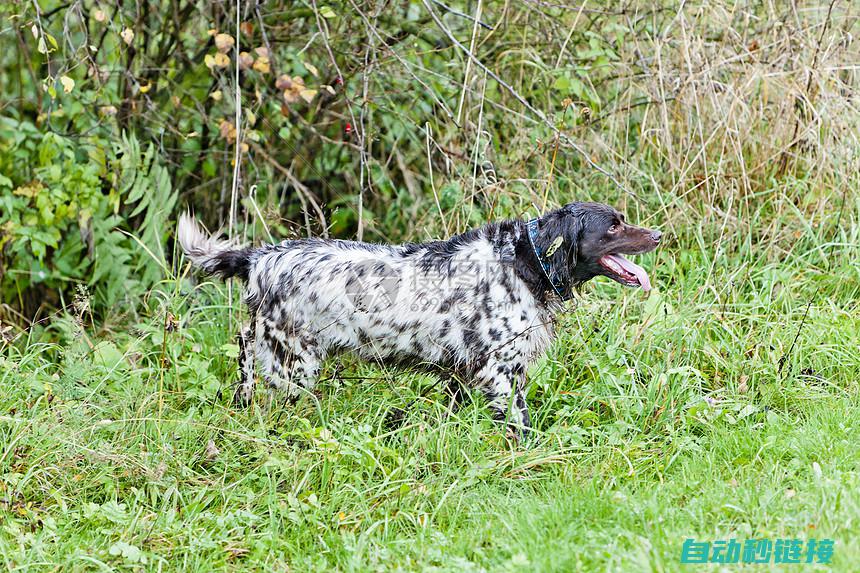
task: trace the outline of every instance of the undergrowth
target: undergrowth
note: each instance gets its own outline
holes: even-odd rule
[[[6,566],[51,569],[287,570],[677,570],[683,538],[832,538],[837,542],[832,569],[849,571],[857,559],[858,459],[858,392],[860,329],[856,241],[843,258],[824,257],[826,227],[809,229],[792,255],[776,261],[749,247],[751,237],[736,237],[717,265],[713,244],[700,240],[701,229],[688,229],[644,261],[658,289],[648,297],[598,279],[575,301],[560,324],[560,339],[530,373],[530,396],[538,438],[533,445],[510,444],[490,419],[479,397],[454,415],[432,378],[360,363],[347,356],[328,362],[317,391],[292,407],[233,409],[229,400],[236,376],[234,333],[241,315],[237,291],[219,283],[195,283],[185,273],[164,282],[148,296],[139,323],[93,329],[86,312],[68,314],[4,349],[0,378],[2,555]],[[401,427],[386,425],[388,413],[415,401]],[[846,212],[844,227],[856,233],[856,205]]]

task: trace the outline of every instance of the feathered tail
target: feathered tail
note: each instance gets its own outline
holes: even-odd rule
[[[207,236],[190,213],[186,212],[180,216],[177,229],[177,236],[182,249],[195,266],[200,267],[204,272],[226,278],[237,276],[246,281],[249,275],[252,249],[241,247],[234,242],[220,239],[215,236]]]

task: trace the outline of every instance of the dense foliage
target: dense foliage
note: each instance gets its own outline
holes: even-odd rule
[[[22,324],[65,305],[76,283],[92,286],[98,315],[132,312],[139,297],[170,269],[169,235],[177,210],[190,205],[211,225],[253,237],[323,234],[379,240],[415,239],[458,231],[488,219],[542,209],[547,202],[592,197],[661,213],[660,218],[679,222],[725,218],[729,231],[764,202],[793,204],[801,213],[796,225],[772,230],[771,242],[783,242],[824,206],[845,199],[841,181],[856,180],[856,113],[853,108],[856,17],[845,6],[810,3],[798,11],[769,5],[688,7],[678,13],[673,2],[635,2],[615,9],[535,2],[333,2],[241,4],[237,21],[236,4],[175,0],[110,3],[85,0],[77,2],[2,3],[5,49],[0,55],[0,76],[7,100],[0,111],[0,262],[4,317]]]

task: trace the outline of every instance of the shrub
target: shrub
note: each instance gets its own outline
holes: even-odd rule
[[[166,170],[156,162],[152,144],[142,153],[134,137],[125,137],[114,143],[85,138],[76,139],[37,129],[31,122],[0,118],[0,284],[3,300],[15,302],[25,318],[33,318],[42,307],[59,305],[75,284],[83,283],[93,287],[98,308],[123,309],[125,304],[153,285],[162,275],[166,226],[176,200]]]

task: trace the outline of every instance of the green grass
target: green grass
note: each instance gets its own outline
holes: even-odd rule
[[[432,378],[388,371],[347,358],[328,364],[316,397],[306,397],[293,409],[234,411],[227,400],[235,374],[233,337],[239,317],[222,284],[192,285],[187,278],[162,284],[135,321],[93,328],[88,318],[60,317],[4,349],[0,362],[0,550],[3,566],[12,571],[140,570],[391,571],[677,571],[683,539],[830,538],[837,542],[832,565],[821,570],[853,571],[860,559],[860,411],[858,404],[860,328],[856,211],[848,210],[842,230],[806,227],[788,218],[780,223],[801,233],[790,242],[763,243],[749,231],[734,228],[715,253],[719,225],[690,231],[644,259],[659,290],[648,297],[598,279],[560,324],[560,339],[531,372],[530,402],[540,441],[529,447],[507,443],[478,400],[451,417]],[[419,399],[400,429],[385,428],[387,411]]]

